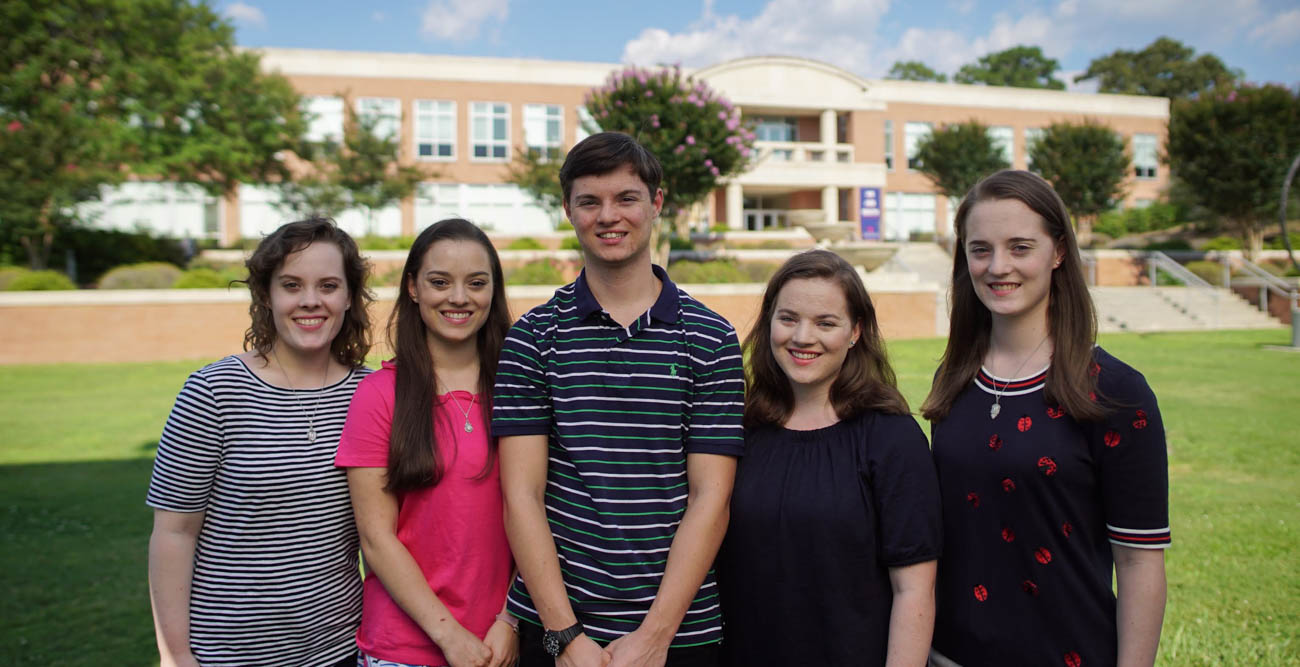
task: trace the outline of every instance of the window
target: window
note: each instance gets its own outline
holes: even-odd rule
[[[399,140],[401,123],[401,103],[399,99],[393,98],[358,98],[356,102],[356,112],[361,120],[373,123],[372,132],[377,137],[395,141]]]
[[[472,102],[470,111],[472,159],[491,161],[504,161],[509,158],[510,140],[509,126],[510,118],[509,105],[504,103]]]
[[[563,107],[556,105],[527,104],[523,107],[525,144],[529,151],[549,159],[559,158],[563,135]]]
[[[1024,140],[1026,159],[1026,169],[1030,171],[1036,171],[1033,162],[1033,152],[1036,144],[1042,137],[1044,133],[1044,128],[1024,128]]]
[[[305,139],[309,141],[318,142],[332,141],[341,143],[343,135],[344,115],[344,103],[342,98],[325,96],[305,96],[302,100],[300,109],[307,118],[308,126]]]
[[[993,143],[1001,152],[1003,158],[1008,166],[1014,165],[1014,128],[1007,126],[994,126],[988,128],[987,133]]]
[[[575,144],[593,134],[600,132],[601,128],[594,118],[585,106],[578,106],[577,111],[578,122],[575,130]]]
[[[907,122],[905,125],[905,149],[907,157],[909,169],[915,169],[920,166],[920,162],[916,157],[917,148],[922,139],[929,136],[931,132],[931,124],[922,122]]]
[[[455,160],[456,130],[456,105],[454,101],[436,100],[415,100],[414,105],[415,115],[414,119],[415,153],[418,159],[427,160]]]
[[[900,193],[885,194],[885,216],[883,223],[885,239],[896,241],[909,241],[913,235],[935,234],[935,214],[936,202],[934,194]]]
[[[1157,138],[1155,134],[1134,134],[1132,141],[1133,161],[1136,178],[1144,180],[1155,179],[1158,171]]]
[[[798,141],[797,134],[797,123],[794,118],[786,117],[757,117],[756,140],[765,141],[793,142]]]
[[[892,120],[884,120],[884,160],[887,170],[894,171],[894,129]]]

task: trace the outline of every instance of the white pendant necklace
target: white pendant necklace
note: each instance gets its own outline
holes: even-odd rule
[[[464,418],[463,429],[465,433],[473,433],[473,427],[469,418],[469,414],[473,407],[476,396],[471,395],[471,400],[468,408],[462,409],[453,392],[449,391],[448,395],[459,410],[463,413]]]
[[[317,434],[314,427],[314,417],[316,416],[324,391],[319,392],[312,411],[309,415],[290,379],[284,366],[279,361],[273,345],[272,350],[272,355],[285,378],[286,383],[299,406],[300,410],[308,422],[307,437],[309,444],[315,444],[317,440]],[[327,358],[321,385],[323,389],[328,379],[329,363]]]
[[[990,408],[989,419],[995,419],[1000,413],[1000,399],[1010,385],[1019,375],[1028,361],[1034,357],[1048,337],[1046,335],[1034,349],[1021,363],[1019,367],[1014,371],[1011,377],[1003,385],[1001,389],[998,389],[996,381],[993,382],[995,391],[995,401]],[[990,380],[992,378],[990,373]]]

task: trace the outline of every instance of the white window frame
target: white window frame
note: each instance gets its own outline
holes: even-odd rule
[[[895,172],[894,147],[894,126],[891,118],[884,120],[884,138],[885,142],[884,151],[884,161],[888,172]]]
[[[1150,133],[1135,133],[1132,138],[1132,145],[1133,165],[1135,177],[1139,180],[1153,180],[1157,178],[1159,173],[1158,136]]]
[[[308,141],[341,143],[343,139],[345,118],[345,107],[343,98],[336,96],[304,96],[301,102],[300,109],[307,118],[307,128],[303,138]]]
[[[539,104],[525,104],[523,108],[523,121],[525,146],[528,151],[535,151],[545,159],[558,159],[563,149],[564,127],[564,109],[562,105]],[[550,130],[553,122],[555,129],[553,140]]]
[[[511,109],[509,103],[499,102],[470,102],[470,160],[476,162],[508,162],[511,158]],[[497,137],[495,132],[496,120],[504,119],[504,137]],[[479,121],[487,122],[488,136],[483,138],[478,135]],[[478,155],[480,147],[485,149],[486,155]]]
[[[1025,156],[1025,166],[1026,170],[1037,172],[1034,168],[1031,151],[1033,144],[1043,136],[1045,132],[1045,128],[1035,127],[1023,129],[1023,141]]]
[[[575,145],[589,136],[601,131],[599,124],[585,106],[578,106],[576,109],[577,122],[574,131],[575,136],[574,143]]]
[[[374,134],[380,138],[385,138],[400,144],[402,113],[401,99],[396,98],[368,97],[358,97],[355,102],[355,112],[359,118],[373,118],[378,119],[373,128]]]
[[[1015,151],[1014,128],[1010,126],[990,126],[987,130],[987,134],[994,144],[1002,153],[1004,159],[1007,163],[1009,167],[1014,165]]]
[[[438,100],[418,99],[413,101],[413,113],[414,126],[412,151],[416,159],[421,161],[447,162],[456,160],[457,127],[456,102],[449,100]],[[421,147],[429,146],[429,155],[421,155]],[[448,154],[443,155],[439,150],[445,146]]]
[[[907,158],[907,169],[914,172],[919,163],[915,163],[918,144],[924,137],[928,137],[933,132],[933,127],[932,123],[926,122],[905,122],[904,130],[905,132],[905,150]]]
[[[755,133],[758,141],[789,142],[799,142],[798,123],[797,118],[786,116],[760,116],[756,117]],[[789,135],[785,138],[767,138],[765,134],[768,126],[784,126],[785,132]]]

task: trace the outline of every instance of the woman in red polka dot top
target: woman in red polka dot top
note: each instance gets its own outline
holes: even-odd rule
[[[1070,218],[1060,198],[1046,181],[1030,172],[1005,170],[983,179],[966,197],[957,211],[951,323],[948,345],[921,413],[932,422],[932,441],[943,501],[945,547],[939,564],[936,623],[931,664],[942,667],[994,665],[1151,666],[1156,655],[1166,596],[1163,550],[1169,543],[1167,460],[1164,433],[1156,400],[1142,375],[1095,344],[1096,320]]]

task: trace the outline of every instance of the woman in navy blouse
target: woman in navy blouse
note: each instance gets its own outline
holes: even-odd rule
[[[921,413],[933,423],[932,440],[942,493],[945,546],[938,573],[936,622],[932,665],[974,667],[981,665],[1153,665],[1165,606],[1166,585],[1163,550],[1169,543],[1167,462],[1164,433],[1156,400],[1142,375],[1095,344],[1096,320],[1070,218],[1060,198],[1046,181],[1030,172],[1005,170],[985,178],[966,196],[956,215],[951,327],[946,350]],[[1119,594],[1112,593],[1112,571]]]
[[[815,250],[793,256],[770,279],[756,324],[746,340],[748,388],[744,415],[745,447],[734,487],[729,530],[718,562],[724,620],[724,653],[728,665],[924,665],[933,625],[935,561],[941,550],[938,484],[923,432],[909,413],[886,358],[872,303],[854,268],[833,252]]]

